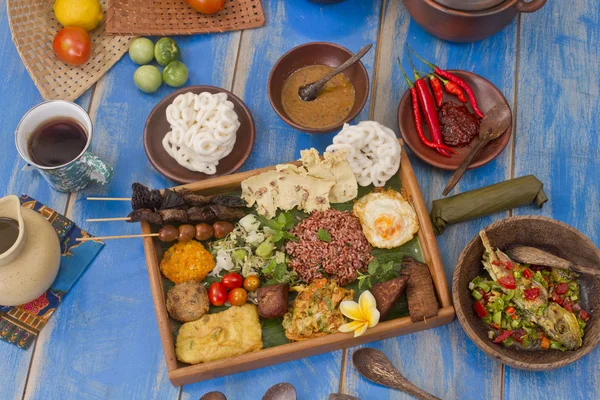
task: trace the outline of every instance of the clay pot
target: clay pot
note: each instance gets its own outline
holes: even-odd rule
[[[461,11],[446,7],[433,0],[404,0],[406,7],[414,20],[425,30],[435,36],[445,40],[456,42],[472,42],[481,40],[495,34],[507,25],[520,12],[528,13],[538,11],[548,0],[532,0],[528,2],[521,0],[508,0],[497,6],[489,9],[478,11]]]

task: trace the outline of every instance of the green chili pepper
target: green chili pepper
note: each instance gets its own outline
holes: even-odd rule
[[[483,298],[482,294],[477,290],[473,290],[472,292],[472,296],[477,300],[479,300]]]
[[[493,318],[493,322],[499,325],[501,324],[502,320],[502,313],[503,312],[499,311],[495,313],[494,312]]]

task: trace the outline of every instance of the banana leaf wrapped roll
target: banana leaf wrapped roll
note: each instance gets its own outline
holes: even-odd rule
[[[436,234],[441,235],[445,230],[447,225],[465,221],[534,203],[540,208],[548,199],[543,190],[543,183],[533,175],[527,175],[449,197],[433,201],[430,217]]]

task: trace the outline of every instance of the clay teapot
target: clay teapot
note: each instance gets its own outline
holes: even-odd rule
[[[52,226],[45,218],[35,211],[21,207],[19,198],[13,194],[0,199],[0,305],[11,306],[24,304],[37,298],[48,290],[56,277],[60,265],[61,251],[58,237]]]

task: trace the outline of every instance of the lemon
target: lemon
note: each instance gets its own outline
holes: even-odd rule
[[[53,7],[56,17],[61,24],[66,27],[71,26],[80,27],[89,31],[94,29],[103,21],[103,11],[101,5],[98,0],[56,0]]]

